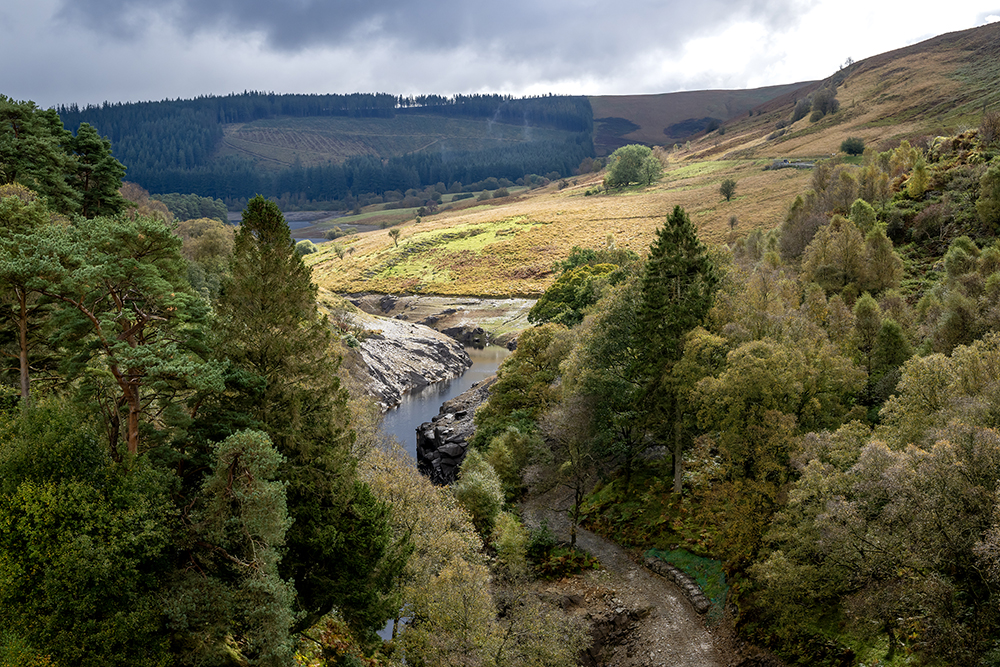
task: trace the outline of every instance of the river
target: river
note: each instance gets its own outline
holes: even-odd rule
[[[431,420],[438,412],[443,403],[460,395],[477,383],[493,375],[502,361],[510,353],[506,348],[497,346],[488,346],[482,349],[465,348],[474,364],[458,377],[426,386],[419,390],[406,394],[399,406],[388,411],[383,416],[382,429],[387,435],[395,437],[412,457],[416,458],[416,429],[423,423]],[[387,624],[378,634],[384,640],[391,640],[393,621],[389,620]]]
[[[386,412],[383,417],[382,428],[387,435],[395,437],[415,459],[416,441],[416,430],[422,423],[430,421],[433,416],[437,415],[441,405],[445,402],[460,395],[477,383],[493,375],[502,361],[510,353],[506,348],[497,346],[488,346],[482,349],[465,348],[474,364],[462,375],[453,379],[432,384],[404,396],[400,405]]]

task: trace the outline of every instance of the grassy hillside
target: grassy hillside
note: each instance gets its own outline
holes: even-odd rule
[[[303,167],[331,162],[341,162],[355,155],[371,155],[383,158],[426,150],[446,152],[482,150],[500,145],[539,140],[563,141],[574,133],[551,129],[496,123],[483,119],[467,119],[428,115],[401,115],[391,118],[309,117],[284,117],[224,125],[224,137],[216,157],[235,155],[250,158],[263,165],[291,166],[298,160]]]
[[[595,120],[595,147],[599,154],[608,154],[618,147],[628,143],[641,143],[649,145],[669,145],[689,138],[681,126],[685,121],[696,120],[708,117],[724,121],[746,114],[753,108],[808,85],[803,82],[745,90],[724,90],[690,91],[652,95],[595,96],[590,98]]]
[[[553,280],[552,263],[566,258],[572,246],[602,247],[611,235],[615,243],[644,254],[658,225],[676,204],[686,208],[705,242],[723,243],[757,228],[770,229],[779,226],[795,196],[811,188],[809,170],[764,170],[775,158],[816,159],[836,155],[843,140],[854,135],[883,150],[907,139],[918,145],[937,134],[953,133],[979,123],[984,108],[997,109],[1000,90],[990,83],[1000,76],[1000,23],[980,28],[941,36],[926,42],[861,61],[823,82],[795,87],[726,123],[724,133],[713,132],[692,142],[689,149],[660,152],[665,165],[664,179],[650,187],[588,197],[604,176],[600,173],[574,178],[561,190],[556,182],[546,188],[481,203],[403,224],[397,246],[386,230],[343,240],[353,251],[340,259],[329,247],[310,257],[319,284],[334,291],[479,295],[539,295]],[[595,116],[630,118],[649,131],[655,121],[660,133],[668,118],[654,111],[665,100],[698,100],[695,94],[668,96],[627,97],[593,98]],[[841,110],[812,123],[808,116],[777,131],[777,124],[787,122],[797,101],[834,82]],[[682,115],[725,102],[721,91],[708,91]],[[727,203],[719,193],[719,184],[728,177],[737,180],[736,196]],[[735,96],[728,109],[749,99]],[[348,226],[353,218],[340,218],[336,224]]]
[[[669,159],[664,178],[652,186],[616,194],[586,195],[600,185],[602,174],[578,178],[561,190],[557,184],[511,197],[479,203],[462,210],[450,211],[401,225],[398,247],[386,230],[343,239],[354,251],[340,259],[330,246],[308,257],[319,285],[341,293],[364,291],[487,296],[506,295],[539,296],[554,279],[552,263],[565,259],[573,245],[602,248],[611,234],[616,244],[644,254],[658,225],[676,204],[686,208],[704,240],[721,244],[730,238],[730,216],[737,216],[736,234],[744,234],[757,227],[768,229],[779,225],[792,198],[808,186],[810,173],[796,170],[765,171],[766,160],[735,160],[689,161],[682,155]],[[738,181],[737,195],[728,203],[719,193],[719,184],[727,177]],[[338,226],[350,225],[352,217],[337,219]]]
[[[884,150],[904,139],[919,144],[938,135],[950,135],[978,125],[985,110],[996,110],[1000,102],[1000,88],[995,84],[1000,78],[1000,22],[978,28],[943,35],[912,46],[882,54],[859,62],[823,81],[775,99],[759,107],[753,117],[742,117],[726,123],[726,133],[702,143],[697,158],[734,157],[805,157],[835,154],[846,137],[860,137],[868,144]],[[807,116],[785,128],[777,127],[790,119],[795,102],[820,87],[837,82],[836,94],[841,110],[812,123]]]

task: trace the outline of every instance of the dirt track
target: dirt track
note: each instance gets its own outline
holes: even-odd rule
[[[630,630],[614,643],[604,648],[601,664],[613,667],[721,667],[738,662],[727,658],[714,637],[705,627],[702,620],[675,585],[639,564],[621,547],[591,532],[577,528],[577,545],[600,560],[604,569],[586,575],[580,580],[565,580],[559,583],[563,594],[577,594],[588,601],[596,598],[591,593],[595,588],[611,593],[602,596],[618,614],[625,613],[636,621]],[[530,500],[524,506],[525,521],[530,525],[538,525],[544,518],[559,540],[569,540],[569,522],[562,508],[564,501],[556,491]]]

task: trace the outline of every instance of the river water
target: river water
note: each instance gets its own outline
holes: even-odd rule
[[[386,435],[394,436],[415,459],[416,446],[416,430],[422,423],[430,421],[433,416],[437,415],[441,405],[445,402],[460,395],[477,383],[493,375],[502,361],[510,353],[506,348],[497,346],[488,346],[482,349],[465,348],[474,364],[462,375],[453,379],[436,383],[405,395],[399,406],[388,411],[383,415],[382,428]]]
[[[465,348],[474,364],[459,377],[429,385],[419,390],[406,394],[399,406],[388,411],[383,415],[382,428],[386,435],[393,436],[400,442],[414,459],[415,466],[416,429],[423,423],[431,420],[438,412],[443,403],[460,395],[477,383],[495,374],[498,367],[509,352],[506,348],[497,346],[488,346],[482,349]],[[391,640],[393,621],[389,620],[387,624],[378,634],[384,640]]]

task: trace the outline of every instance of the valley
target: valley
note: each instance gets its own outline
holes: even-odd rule
[[[8,359],[0,377],[0,666],[303,667],[924,667],[1000,665],[1000,166],[1000,22],[844,64],[825,79],[752,90],[609,96],[244,94],[45,110],[0,96],[0,349]]]

